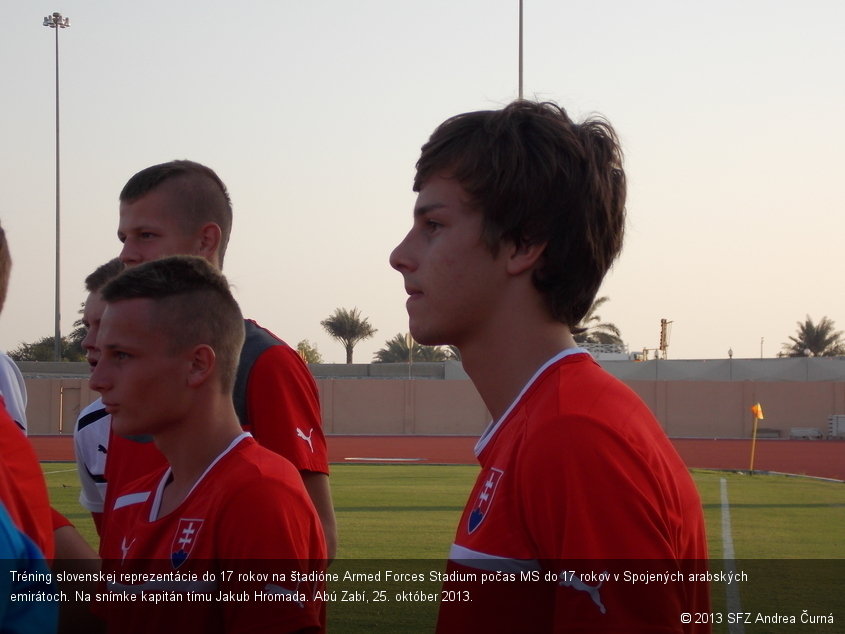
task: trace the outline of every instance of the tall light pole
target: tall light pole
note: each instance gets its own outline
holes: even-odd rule
[[[55,81],[56,87],[55,91],[56,109],[56,195],[55,244],[55,308],[54,357],[57,362],[61,360],[60,302],[60,169],[59,82],[59,57],[58,36],[59,30],[71,26],[68,18],[55,11],[51,16],[44,17],[43,26],[55,29]]]
[[[518,99],[523,100],[523,0],[519,0],[519,16],[518,59]]]

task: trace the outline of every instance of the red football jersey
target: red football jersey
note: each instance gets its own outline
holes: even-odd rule
[[[114,632],[245,632],[261,631],[286,632],[307,628],[324,629],[323,605],[313,594],[322,587],[321,574],[325,565],[325,544],[321,524],[298,473],[288,461],[257,444],[248,434],[241,435],[209,467],[179,507],[162,518],[158,516],[162,494],[171,474],[169,468],[136,481],[115,498],[100,546],[105,570],[118,576],[107,585],[110,595],[96,607]],[[134,594],[137,599],[114,600]]]
[[[286,344],[281,343],[267,348],[256,360],[249,375],[247,386],[247,409],[249,417],[249,426],[244,430],[251,432],[259,443],[291,461],[298,470],[329,473],[326,441],[323,432],[318,389],[311,372],[295,350]]]
[[[322,427],[319,396],[316,384],[307,366],[292,348],[254,322],[250,322],[254,328],[263,331],[276,343],[263,350],[251,366],[246,383],[246,405],[250,423],[243,427],[263,446],[286,458],[300,471],[329,473],[327,447]],[[103,518],[98,523],[98,528],[102,526],[116,496],[122,493],[127,484],[166,465],[166,461],[152,442],[138,442],[118,436],[110,431],[111,416],[106,416],[93,423],[102,429],[99,434],[91,434],[91,441],[104,445],[108,452],[103,476],[106,482]],[[108,443],[102,443],[103,433],[108,433]]]
[[[0,396],[0,456],[0,497],[15,525],[37,545],[46,559],[51,562],[54,555],[53,516],[42,470],[31,444],[20,427],[14,422],[6,411],[2,396]]]
[[[460,522],[450,556],[438,624],[438,632],[489,631],[528,631],[547,632],[596,631],[691,632],[695,626],[681,625],[682,612],[707,612],[709,605],[708,584],[690,582],[688,574],[706,567],[707,550],[700,499],[689,473],[652,414],[630,389],[600,368],[586,352],[576,349],[563,352],[540,369],[500,420],[492,423],[475,448],[482,468]],[[662,573],[668,583],[645,583],[642,574]]]

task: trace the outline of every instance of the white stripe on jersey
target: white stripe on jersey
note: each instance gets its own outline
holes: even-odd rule
[[[146,502],[152,493],[149,491],[136,493],[128,494],[118,497],[114,503],[113,510],[115,510],[135,504]]]
[[[496,421],[491,421],[477,442],[474,451],[477,458],[480,455],[493,436],[498,430],[528,390],[544,371],[552,365],[562,359],[570,355],[583,353],[589,355],[588,351],[579,347],[574,347],[562,351],[554,356],[540,367],[522,389],[516,398],[510,405],[502,416]]]
[[[464,566],[487,571],[520,572],[534,570],[542,570],[538,559],[515,559],[498,556],[469,549],[453,543],[449,553],[449,560]]]

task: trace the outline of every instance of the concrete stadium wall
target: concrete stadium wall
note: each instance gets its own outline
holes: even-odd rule
[[[325,432],[338,434],[425,435],[468,435],[481,434],[490,417],[484,404],[471,382],[464,380],[427,381],[423,380],[354,380],[318,379]]]
[[[814,428],[827,435],[827,416],[845,413],[845,382],[818,381],[812,382],[628,381],[628,385],[645,401],[671,437],[750,438],[753,422],[749,408],[756,402],[762,403],[765,419],[758,424],[767,436],[788,438],[793,428]],[[418,435],[478,435],[491,418],[483,402],[469,380],[345,379],[317,379],[323,414],[325,432],[331,434]],[[80,410],[97,397],[84,379],[41,379],[26,379],[28,394],[27,416],[30,434],[70,434]]]

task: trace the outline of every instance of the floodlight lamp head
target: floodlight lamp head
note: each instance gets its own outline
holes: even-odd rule
[[[47,16],[44,18],[43,25],[52,28],[65,28],[70,26],[70,22],[69,18],[63,16],[58,12],[54,12],[51,16]]]

